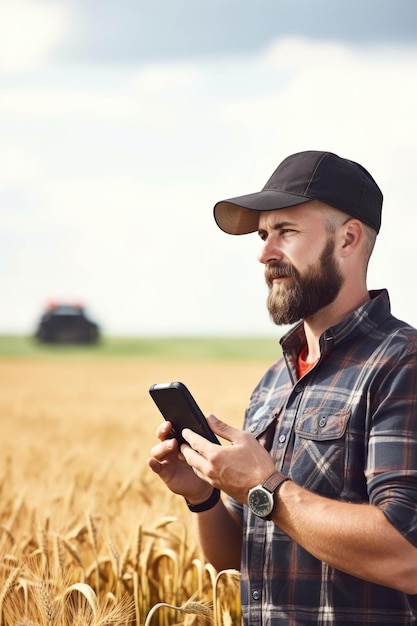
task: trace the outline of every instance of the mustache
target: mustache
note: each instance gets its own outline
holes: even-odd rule
[[[271,286],[274,279],[277,279],[285,277],[298,278],[299,274],[295,267],[293,265],[280,263],[282,264],[272,264],[266,265],[265,270],[265,278],[268,286]]]

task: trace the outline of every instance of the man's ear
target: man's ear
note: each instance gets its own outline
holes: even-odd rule
[[[347,257],[355,252],[363,241],[364,233],[364,227],[361,221],[353,218],[343,224],[340,230],[339,237],[340,237],[339,242],[340,245],[339,252],[342,257]]]

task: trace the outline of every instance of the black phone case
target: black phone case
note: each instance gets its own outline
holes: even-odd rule
[[[178,441],[180,445],[186,441],[180,436],[183,429],[188,428],[212,442],[220,445],[219,441],[208,425],[206,419],[189,390],[182,382],[172,382],[170,383],[161,383],[152,385],[148,391],[164,418],[172,423],[173,427],[173,435]]]

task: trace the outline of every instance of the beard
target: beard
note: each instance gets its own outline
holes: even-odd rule
[[[301,275],[295,267],[289,264],[276,263],[267,265],[265,269],[265,278],[270,291],[267,300],[267,307],[273,322],[277,325],[292,324],[300,320],[309,318],[322,308],[332,303],[336,298],[344,281],[343,277],[334,257],[334,240],[329,237],[318,261],[308,267],[304,275]],[[274,284],[273,279],[287,276],[289,280],[279,284]]]

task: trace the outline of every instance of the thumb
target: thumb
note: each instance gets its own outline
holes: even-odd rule
[[[211,414],[206,417],[210,427],[215,434],[228,441],[232,443],[237,443],[241,430],[233,427],[215,417],[215,416]]]

